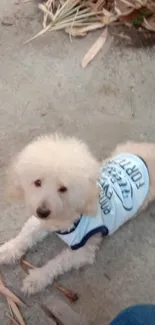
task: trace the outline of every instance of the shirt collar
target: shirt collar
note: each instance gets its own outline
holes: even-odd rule
[[[72,228],[70,228],[66,230],[61,230],[63,231],[59,230],[55,232],[60,235],[64,235],[69,234],[75,230],[79,224],[82,218],[82,215],[77,219],[76,220],[71,227]]]

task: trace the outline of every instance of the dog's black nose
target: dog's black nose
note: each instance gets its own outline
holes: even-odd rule
[[[38,207],[40,208],[37,208],[36,212],[39,218],[44,219],[48,217],[50,214],[52,212],[48,209],[42,207]]]

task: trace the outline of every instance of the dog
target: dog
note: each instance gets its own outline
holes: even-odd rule
[[[20,199],[24,201],[32,217],[27,221],[18,235],[0,247],[0,263],[7,264],[16,262],[34,245],[45,238],[50,231],[55,232],[65,243],[68,247],[57,256],[41,267],[31,270],[28,276],[24,279],[22,290],[25,294],[32,294],[41,291],[57,277],[72,269],[78,269],[87,264],[93,264],[102,239],[104,237],[112,234],[126,222],[147,207],[148,203],[155,199],[155,145],[150,143],[139,143],[129,142],[117,146],[113,153],[101,163],[92,154],[86,144],[73,137],[65,137],[61,135],[53,134],[40,137],[28,144],[13,160],[8,171],[8,193],[12,199]]]

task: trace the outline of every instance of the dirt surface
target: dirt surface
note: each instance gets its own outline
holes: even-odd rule
[[[4,196],[4,181],[6,167],[10,158],[30,140],[41,133],[57,131],[76,135],[87,141],[98,158],[106,157],[118,142],[129,139],[155,141],[155,129],[154,125],[155,111],[154,107],[155,99],[155,62],[154,49],[134,49],[116,45],[114,41],[108,50],[101,52],[85,71],[80,66],[82,57],[100,33],[96,32],[83,39],[73,39],[71,45],[67,35],[62,32],[58,33],[47,34],[31,43],[24,45],[25,41],[40,30],[40,14],[33,3],[20,4],[9,0],[1,0],[0,5],[0,130],[0,203],[1,209],[0,232],[0,244],[17,234],[27,217],[24,207],[20,205],[8,204]],[[71,272],[61,277],[61,282],[78,292],[80,296],[79,301],[71,307],[78,313],[85,316],[87,321],[94,325],[106,325],[122,308],[135,303],[155,303],[155,256],[154,252],[155,244],[155,218],[154,205],[148,210],[103,243],[94,266]],[[44,302],[55,294],[60,296],[53,287],[49,288],[44,292],[26,300],[30,307],[22,310],[28,325],[42,325],[50,323],[45,317],[39,308],[39,302]],[[60,240],[53,235],[42,244],[33,249],[28,256],[29,260],[37,265],[41,265],[50,258],[55,256],[64,247]],[[1,267],[2,272],[9,287],[21,296],[20,287],[24,275],[18,266]],[[7,308],[4,300],[0,296],[0,324],[8,324],[5,312]]]

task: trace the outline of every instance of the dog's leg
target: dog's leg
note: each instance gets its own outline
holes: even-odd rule
[[[26,253],[27,250],[33,246],[38,242],[43,240],[46,236],[48,232],[42,229],[40,221],[35,217],[33,215],[25,224],[22,229],[20,233],[14,238],[7,242],[3,245],[0,248],[0,263],[7,264],[16,262],[16,260],[19,260],[22,255]]]
[[[43,290],[48,284],[52,284],[53,280],[64,273],[73,269],[78,269],[83,266],[87,264],[93,264],[95,258],[95,254],[98,248],[101,238],[99,237],[94,237],[92,242],[92,240],[82,248],[76,251],[72,251],[71,249],[67,249],[61,253],[55,258],[42,267],[37,269],[31,270],[29,274],[24,281],[22,291],[27,294],[32,294]]]

